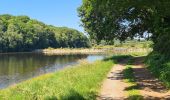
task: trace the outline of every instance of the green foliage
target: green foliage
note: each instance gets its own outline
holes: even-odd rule
[[[92,39],[95,39],[98,43],[102,40],[111,41],[115,38],[120,40],[123,41],[127,39],[128,38],[135,38],[133,37],[151,39],[154,43],[153,48],[154,46],[154,51],[156,51],[162,54],[169,54],[170,47],[169,42],[170,44],[170,14],[170,10],[169,6],[170,4],[169,0],[153,0],[155,1],[149,0],[83,0],[83,4],[79,7],[78,11],[82,22],[82,27],[83,25],[85,29]],[[147,45],[143,45],[144,48]],[[131,45],[132,47],[135,45]]]
[[[152,46],[153,42],[151,41],[143,41],[129,40],[122,43],[118,42],[120,43],[117,42],[117,44],[115,41],[114,45],[107,45],[107,43],[106,42],[102,40],[100,44],[98,45],[94,45],[93,48],[100,49],[114,49],[115,47],[128,48],[139,48],[148,49],[152,48]]]
[[[110,61],[97,61],[93,63],[84,62],[77,66],[69,68],[67,68],[56,73],[43,75],[38,77],[19,84],[0,91],[0,100],[24,100],[22,99],[31,100],[96,100],[96,97],[100,88],[102,82],[105,77],[114,64],[113,61],[108,60]]]
[[[75,48],[90,47],[90,43],[87,37],[82,33],[76,30],[64,27],[57,27],[46,25],[43,23],[36,20],[30,19],[29,17],[25,16],[20,16],[4,15],[0,15],[0,52],[12,52],[27,51],[31,51],[37,49],[43,49],[49,47],[55,47],[53,48],[59,47],[57,48],[66,47]]]
[[[169,57],[165,56],[167,55],[163,55],[161,54],[156,52],[152,52],[147,58],[146,61],[145,61],[148,66],[148,69],[157,77],[165,83],[167,87],[170,87],[170,77],[169,79],[170,75],[170,61]]]
[[[67,28],[68,27],[58,27],[58,28],[51,26],[50,29],[55,33],[55,37],[57,40],[58,46],[60,47],[64,47],[77,48],[86,47],[90,47],[90,43],[87,37],[80,32],[76,30]]]

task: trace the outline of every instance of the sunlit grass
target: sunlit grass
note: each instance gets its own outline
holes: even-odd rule
[[[107,74],[114,64],[113,61],[109,60],[110,61],[97,61],[93,63],[84,62],[79,65],[72,67],[67,68],[58,72],[44,75],[37,77],[21,83],[15,86],[12,86],[6,89],[0,91],[0,99],[3,100],[52,100],[79,100],[85,99],[90,100],[92,100],[96,99],[97,94],[100,89],[101,84],[103,80],[106,76]]]
[[[108,45],[102,44],[98,45],[94,45],[93,48],[101,49],[105,48],[103,49],[109,49],[117,47],[128,48],[151,48],[152,44],[153,44],[152,41],[127,41],[124,43],[125,42],[121,43],[116,43],[113,45]]]

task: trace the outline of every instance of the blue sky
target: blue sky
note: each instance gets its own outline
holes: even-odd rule
[[[77,9],[81,4],[81,0],[2,0],[0,4],[0,14],[4,14],[21,15],[26,15],[34,19],[36,19],[50,25],[59,26],[64,26],[77,29],[78,30],[83,32],[83,28],[79,26],[80,24],[80,19],[77,15]]]

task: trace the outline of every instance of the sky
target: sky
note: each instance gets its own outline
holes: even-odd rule
[[[45,23],[45,24],[57,26],[61,27],[64,26],[76,29],[82,32],[84,32],[83,28],[81,27],[80,26],[80,18],[79,18],[77,13],[77,9],[81,4],[82,1],[80,0],[1,0],[0,7],[0,14],[4,14],[21,15],[26,15],[33,19],[36,19],[40,21]]]

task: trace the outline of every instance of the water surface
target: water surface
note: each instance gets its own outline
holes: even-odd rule
[[[103,59],[105,55],[50,55],[36,54],[28,53],[26,54],[1,54],[0,57],[0,87],[1,89],[25,80],[29,79],[33,77],[47,73],[56,71],[65,68],[63,67],[68,67],[68,65],[73,65],[78,64],[78,60],[83,59],[85,59],[89,61],[90,62],[92,62],[99,59]]]

